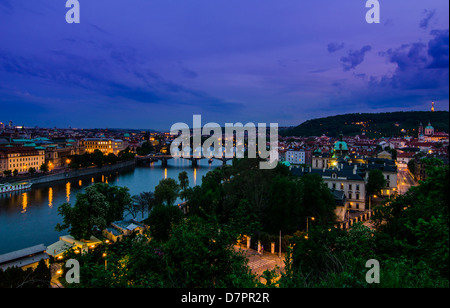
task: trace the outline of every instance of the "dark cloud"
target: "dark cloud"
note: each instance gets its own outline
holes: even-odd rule
[[[424,16],[424,17],[420,22],[419,26],[424,29],[427,29],[431,20],[435,14],[437,12],[434,10],[424,10],[423,14]]]
[[[347,71],[351,69],[353,69],[364,61],[365,53],[369,51],[373,48],[369,45],[367,45],[358,50],[352,50],[348,51],[348,55],[341,58],[341,60],[344,70]]]
[[[431,68],[439,68],[448,70],[449,66],[449,29],[445,30],[434,30],[430,33],[434,36],[434,39],[430,40],[428,44],[428,53],[432,59],[432,61],[428,67]]]
[[[328,44],[327,49],[329,53],[332,53],[344,48],[345,47],[345,43],[344,42],[340,43],[334,42],[332,42]]]
[[[390,49],[385,52],[381,52],[380,55],[388,57],[389,62],[396,64],[399,71],[405,71],[413,67],[416,68],[425,66],[428,60],[428,57],[426,49],[426,45],[422,43],[415,43],[411,44],[404,44],[399,47],[394,49]]]
[[[236,103],[231,103],[203,92],[166,80],[155,72],[132,65],[136,60],[132,53],[111,52],[110,56],[117,63],[127,64],[118,72],[112,72],[106,59],[85,58],[61,51],[50,52],[51,58],[30,58],[14,56],[0,50],[0,71],[11,73],[38,80],[46,80],[56,85],[67,87],[76,87],[85,91],[112,98],[122,98],[144,104],[161,104],[184,105],[207,109],[211,111],[238,110],[241,106]]]
[[[430,33],[435,37],[426,44],[419,42],[410,44],[406,44],[394,49],[390,49],[379,54],[385,56],[389,62],[396,64],[397,68],[392,76],[386,76],[382,77],[379,84],[385,86],[389,86],[393,88],[410,90],[425,89],[448,89],[449,67],[448,69],[449,61],[448,55],[449,49],[449,30],[435,30]]]

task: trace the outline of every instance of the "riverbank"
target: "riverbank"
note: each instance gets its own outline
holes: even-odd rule
[[[94,176],[99,174],[111,172],[115,172],[124,169],[133,169],[136,165],[135,160],[126,161],[117,163],[112,165],[107,165],[100,167],[96,167],[96,166],[78,169],[65,169],[54,173],[44,174],[37,174],[26,176],[21,176],[1,178],[0,183],[15,183],[25,181],[29,181],[34,185],[39,184],[43,184],[66,180],[79,178],[89,176]]]

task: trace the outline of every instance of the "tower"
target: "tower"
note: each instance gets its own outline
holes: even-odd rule
[[[423,139],[424,135],[424,131],[422,122],[421,122],[418,129],[418,139]]]
[[[432,103],[431,112],[434,112],[434,100]]]
[[[434,135],[434,128],[431,124],[431,122],[429,122],[427,126],[425,128],[424,135],[426,136],[430,136]]]

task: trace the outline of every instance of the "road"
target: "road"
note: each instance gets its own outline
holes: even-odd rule
[[[399,169],[397,176],[398,178],[398,190],[399,194],[404,194],[408,191],[411,186],[416,186],[417,184],[407,169]]]

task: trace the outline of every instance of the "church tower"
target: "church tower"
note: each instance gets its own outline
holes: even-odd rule
[[[421,140],[423,139],[424,135],[424,131],[422,122],[421,122],[418,129],[418,139]]]
[[[434,110],[434,100],[432,103],[431,112],[434,112],[435,108]]]
[[[425,128],[424,135],[426,136],[430,136],[434,135],[434,128],[431,124],[431,122],[429,122],[427,126]]]

